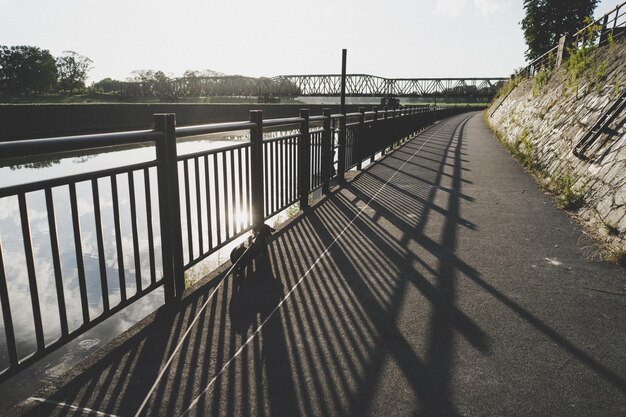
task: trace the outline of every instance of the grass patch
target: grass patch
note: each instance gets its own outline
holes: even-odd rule
[[[626,250],[624,249],[612,249],[608,251],[607,261],[615,263],[623,267],[626,267]]]
[[[577,179],[568,172],[564,172],[551,178],[552,191],[557,195],[557,202],[561,208],[571,211],[574,211],[583,206],[586,192],[584,187],[577,187],[576,185]]]

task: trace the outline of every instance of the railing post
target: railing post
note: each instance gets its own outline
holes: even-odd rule
[[[364,156],[362,153],[362,148],[367,142],[365,135],[365,107],[359,107],[359,116],[358,120],[359,126],[357,130],[359,133],[358,137],[355,138],[355,142],[354,146],[356,151],[354,152],[357,156],[359,158],[356,167],[359,172],[362,168],[362,157]]]
[[[377,125],[378,125],[378,108],[374,105],[373,110],[374,114],[373,115],[372,127],[373,133],[377,135],[380,130]],[[376,147],[377,146],[372,146],[372,153],[370,157],[370,163],[372,163],[375,161]],[[379,137],[375,137],[371,138],[373,143],[375,143],[378,138]]]
[[[388,142],[389,142],[390,130],[388,114],[388,107],[384,105],[383,110],[384,111],[383,122],[384,129],[385,134],[383,139],[384,143],[382,148],[381,155],[385,155]]]
[[[264,170],[263,149],[263,119],[262,110],[252,110],[249,115],[250,122],[255,124],[250,129],[251,155],[250,159],[251,179],[251,194],[252,216],[252,223],[255,228],[263,224],[265,215],[264,210],[264,179],[263,174]]]
[[[329,195],[329,184],[331,175],[332,155],[331,126],[331,110],[325,107],[322,111],[325,118],[323,122],[323,128],[321,144],[322,147],[321,152],[321,164],[322,186],[322,191],[324,195]]]
[[[298,187],[300,198],[300,209],[304,210],[309,207],[310,179],[310,145],[309,122],[309,109],[301,109],[299,114],[300,118],[304,119],[300,124],[300,137],[298,150],[299,182],[299,187]]]
[[[555,68],[560,68],[562,64],[564,57],[565,51],[566,51],[565,47],[567,39],[567,35],[564,35],[560,38],[557,51],[557,55],[556,59]]]
[[[340,119],[340,129],[338,141],[338,159],[337,180],[342,183],[345,179],[345,166],[346,148],[347,136],[346,123],[347,125],[346,114],[347,114],[345,100],[346,102],[346,73],[347,51],[346,49],[342,49],[342,64],[341,81],[340,104],[340,112],[342,116]]]
[[[184,291],[184,274],[180,204],[175,125],[176,127],[175,114],[154,114],[155,130],[163,132],[163,138],[156,142],[156,156],[158,163],[157,171],[158,181],[160,223],[161,235],[161,246],[163,262],[164,288],[166,303],[181,298]]]

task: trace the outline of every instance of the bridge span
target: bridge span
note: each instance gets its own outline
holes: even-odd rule
[[[316,96],[339,96],[341,91],[341,74],[319,74],[317,75],[282,75],[270,78],[263,77],[259,78],[240,76],[184,77],[159,82],[126,82],[119,85],[121,95],[142,97],[149,96],[181,97],[234,96],[281,97]],[[415,98],[419,97],[430,98],[446,97],[451,98],[474,98],[491,99],[506,78],[497,77],[435,78],[387,78],[364,74],[346,74],[346,95],[350,97],[382,97]]]
[[[366,96],[371,97],[430,97],[463,96],[493,97],[497,89],[507,78],[495,77],[461,78],[387,78],[365,74],[346,74],[346,95],[354,97]],[[278,87],[279,93],[282,85],[290,85],[298,88],[301,96],[339,96],[341,89],[341,74],[324,74],[320,75],[282,75],[272,79]]]

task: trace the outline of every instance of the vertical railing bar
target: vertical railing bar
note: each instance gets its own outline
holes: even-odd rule
[[[316,168],[317,172],[316,179],[316,188],[320,186],[322,181],[321,165],[322,157],[321,159],[322,143],[322,136],[323,132],[319,131],[318,130],[316,144],[317,142],[317,157]]]
[[[29,220],[26,201],[25,193],[19,193],[18,196],[22,230],[23,243],[24,247],[31,299],[35,329],[37,348],[39,350],[44,350],[44,344],[43,327],[41,315],[41,309],[37,285],[37,281],[35,273],[34,260],[31,237]]]
[[[285,187],[286,203],[291,203],[291,195],[292,189],[291,185],[292,181],[292,162],[291,158],[292,150],[292,140],[290,137],[286,142],[286,150],[285,148],[286,153],[285,157],[286,161],[286,168],[285,179],[286,183]]]
[[[316,187],[317,187],[321,186],[322,180],[322,175],[321,171],[322,171],[321,167],[322,163],[322,158],[321,154],[322,150],[322,138],[323,132],[319,131],[317,134],[317,158],[316,167],[317,171],[316,182]]]
[[[273,201],[272,214],[276,211],[279,206],[278,199],[278,192],[279,174],[278,147],[278,141],[274,141],[272,145],[273,145],[273,169],[272,194],[273,192],[272,201]]]
[[[287,202],[291,204],[292,182],[292,162],[291,158],[292,152],[292,138],[289,138],[286,142],[286,158],[287,162],[286,179],[287,183],[286,184],[286,194]]]
[[[223,193],[224,211],[225,233],[225,238],[226,240],[230,239],[231,234],[230,213],[230,200],[228,197],[230,188],[228,182],[228,159],[226,154],[227,150],[221,153],[222,164],[223,186],[224,184]]]
[[[225,175],[229,175],[230,181],[226,180],[225,182],[226,184],[230,183],[228,188],[230,197],[228,200],[228,209],[227,214],[229,218],[227,222],[229,230],[228,237],[229,239],[235,234],[235,230],[236,216],[234,212],[235,206],[235,192],[234,169],[234,150],[228,151],[229,155],[228,159],[230,160],[230,166],[228,170],[226,168],[226,162],[224,171]],[[226,153],[224,153],[224,157],[226,158]],[[228,192],[226,197],[227,199]]]
[[[287,172],[286,167],[284,155],[285,147],[288,140],[282,140],[280,144],[278,151],[279,152],[280,170],[283,173],[280,177],[279,205],[280,207],[284,206],[286,201],[285,194],[285,188]]]
[[[322,174],[321,175],[322,168],[321,170],[321,165],[322,157],[321,159],[322,143],[322,136],[323,132],[322,131],[318,131],[316,135],[317,135],[316,143],[317,149],[317,154],[316,152],[317,157],[316,166],[317,173],[316,178],[316,188],[320,186],[321,186]]]
[[[10,367],[9,369],[16,367],[19,363],[14,329],[11,310],[10,306],[6,275],[4,265],[1,242],[0,243],[0,304],[2,307],[3,321]]]
[[[144,182],[146,205],[147,232],[149,256],[150,274],[150,280],[152,284],[156,284],[156,268],[154,244],[154,234],[152,220],[151,186],[150,179],[149,168],[144,168]]]
[[[185,203],[186,222],[187,230],[188,252],[188,262],[192,262],[194,258],[193,253],[193,234],[191,214],[190,190],[189,177],[189,168],[188,159],[184,159],[183,163],[184,179]]]
[[[220,245],[222,241],[221,218],[222,217],[221,202],[219,188],[218,173],[219,175],[218,164],[218,153],[214,154],[213,153],[214,183],[215,198],[216,204],[215,203],[216,211],[216,231],[217,245]]]
[[[206,225],[208,233],[208,252],[213,248],[212,227],[212,213],[210,203],[211,202],[210,195],[210,182],[209,167],[208,156],[204,155],[203,157],[205,169],[205,194],[207,213],[207,225]]]
[[[300,136],[292,138],[294,144],[292,150],[292,159],[294,167],[293,166],[292,173],[293,177],[292,184],[292,201],[297,201],[299,194],[298,186],[299,176],[299,162],[297,157],[298,153],[298,149],[300,145]]]
[[[83,323],[86,324],[90,322],[89,314],[86,279],[85,275],[83,254],[80,230],[80,224],[76,191],[76,184],[73,182],[69,184],[71,209],[72,215],[74,242],[75,244],[76,260],[79,284],[79,289],[81,300],[83,319]]]
[[[270,202],[268,196],[269,189],[271,185],[270,167],[269,148],[270,144],[263,142],[263,162],[265,174],[264,183],[263,193],[264,197],[264,216],[267,215],[271,212],[270,207]]]
[[[66,336],[69,332],[68,327],[67,315],[63,283],[57,232],[55,214],[51,188],[49,187],[45,189],[46,205],[48,216],[48,222],[51,246],[54,274],[55,272],[55,282],[61,329],[62,336]]]
[[[234,235],[238,234],[240,229],[238,222],[239,212],[240,207],[238,199],[239,191],[239,183],[237,179],[237,170],[236,166],[238,159],[238,149],[232,149],[230,155],[230,180],[232,184],[231,186],[232,214],[232,222],[233,226],[232,230]]]
[[[102,227],[102,222],[100,202],[98,182],[98,178],[93,178],[91,182],[93,203],[94,207],[94,216],[96,232],[97,249],[98,253],[100,278],[101,290],[102,294],[103,310],[105,312],[109,311],[110,307],[109,302],[109,296],[104,247],[104,243]],[[52,200],[52,196],[50,191],[50,204],[48,208],[49,215],[53,211]],[[48,200],[48,189],[46,189],[46,199]],[[51,232],[51,239],[52,237],[52,225],[50,225]]]
[[[196,199],[197,222],[198,246],[199,256],[202,256],[204,252],[203,231],[201,201],[200,172],[199,157],[195,157],[194,160],[195,171]]]
[[[243,176],[243,166],[242,162],[244,158],[243,159],[244,148],[238,148],[237,151],[237,161],[238,181],[239,197],[237,211],[237,224],[238,222],[237,234],[241,231],[244,226],[244,212],[245,208],[244,201],[244,194],[243,183],[244,185]]]
[[[118,264],[118,269],[120,292],[121,301],[127,301],[126,291],[125,274],[122,243],[121,230],[119,206],[119,200],[116,175],[111,175],[111,180],[112,200],[114,219],[114,226],[116,242],[116,249]]]
[[[246,199],[246,207],[247,219],[246,228],[252,223],[252,207],[251,190],[250,185],[251,181],[250,172],[251,174],[250,165],[250,157],[251,147],[245,147],[245,169],[246,175],[245,173]]]
[[[137,220],[137,214],[135,193],[134,180],[134,172],[130,170],[127,174],[128,178],[129,193],[131,217],[131,225],[133,244],[133,252],[135,268],[136,291],[137,293],[141,292],[143,286],[141,276],[141,262],[139,248],[139,244]]]

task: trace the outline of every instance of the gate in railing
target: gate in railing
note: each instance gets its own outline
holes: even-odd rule
[[[0,160],[96,149],[124,145],[151,145],[156,157],[146,162],[0,188],[0,209],[14,209],[18,236],[4,236],[0,227],[0,301],[5,345],[0,335],[0,382],[1,381],[163,285],[165,302],[171,303],[183,296],[185,271],[273,215],[298,202],[301,209],[309,206],[309,194],[317,188],[328,194],[331,179],[342,180],[345,171],[399,143],[436,121],[471,108],[437,108],[424,106],[399,109],[331,115],[328,109],[318,116],[310,116],[308,110],[301,110],[299,117],[263,120],[261,111],[251,111],[249,121],[175,128],[175,114],[155,115],[153,130],[16,141],[0,143]],[[220,148],[177,156],[177,139],[193,136],[244,131],[250,140]],[[18,342],[16,332],[24,333],[23,324],[14,322],[15,312],[29,310],[30,345]],[[24,274],[17,279],[12,274],[22,263]],[[40,200],[42,211],[33,211],[35,200]],[[44,257],[49,260],[48,269],[42,268]]]

